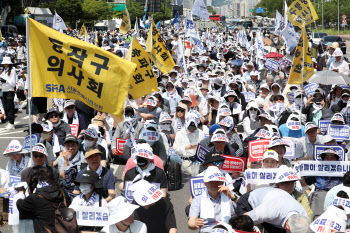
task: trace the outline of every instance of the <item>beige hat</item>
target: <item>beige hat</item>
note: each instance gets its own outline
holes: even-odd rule
[[[102,154],[100,155],[104,154],[99,150],[96,148],[89,150],[85,153],[85,158],[87,158],[91,156],[91,155],[98,154]]]
[[[208,87],[209,86],[205,84],[201,86],[200,89],[200,90],[205,89],[205,90],[209,90]]]
[[[335,49],[338,48],[339,48],[339,43],[335,42],[334,41],[330,47]]]

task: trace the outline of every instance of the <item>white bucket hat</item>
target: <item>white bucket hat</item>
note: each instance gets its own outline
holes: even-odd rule
[[[21,144],[18,140],[12,140],[4,152],[3,155],[6,157],[10,156],[12,154],[16,154],[18,153],[23,154],[28,153],[28,151],[24,149],[23,148]]]
[[[113,225],[126,219],[131,216],[136,209],[140,207],[139,206],[132,204],[128,203],[128,202],[124,197],[120,196],[112,200],[107,204],[108,210],[110,215],[108,219],[108,223],[109,225]]]
[[[9,65],[13,64],[10,57],[4,57],[2,63],[0,64],[4,65],[8,64]]]
[[[164,193],[155,185],[150,183],[147,181],[143,179],[142,179],[137,182],[133,184],[133,195],[134,199],[138,205],[143,206],[151,205],[161,199]]]
[[[301,179],[298,177],[293,169],[288,167],[285,165],[281,165],[278,169],[275,179],[275,183],[281,183],[291,181],[296,181]]]

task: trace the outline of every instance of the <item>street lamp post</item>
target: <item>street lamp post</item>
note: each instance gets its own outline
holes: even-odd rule
[[[324,32],[324,20],[323,15],[324,11],[323,13],[324,7],[323,9],[324,0],[322,0],[322,32]]]
[[[340,27],[339,23],[340,25],[339,16],[339,0],[338,1],[338,37],[339,35],[339,31]]]

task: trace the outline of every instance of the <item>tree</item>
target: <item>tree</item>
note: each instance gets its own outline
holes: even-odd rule
[[[127,0],[126,2],[126,6],[128,10],[130,16],[130,20],[132,24],[134,24],[137,16],[137,18],[142,18],[144,14],[144,9],[143,5],[139,2],[136,2],[136,0]],[[122,18],[123,12],[118,12],[114,13],[113,17],[120,18]]]
[[[166,7],[165,2],[163,3],[162,1],[161,6],[161,11],[159,12],[155,12],[153,16],[153,19],[156,24],[159,20],[165,21],[166,20],[168,20],[172,18],[172,9],[170,7]]]
[[[283,15],[284,0],[262,0],[257,4],[255,8],[261,7],[265,9],[265,12],[263,13],[256,13],[254,8],[254,10],[252,14],[255,15],[266,17],[273,18],[276,16],[276,10]],[[289,6],[293,1],[294,0],[287,0],[287,5]]]
[[[82,8],[84,16],[84,22],[92,22],[95,20],[104,20],[111,19],[112,13],[110,10],[111,7],[104,1],[102,0],[84,0],[83,5],[82,3]]]
[[[215,15],[216,13],[216,12],[213,8],[212,6],[207,6],[207,9],[210,14]]]
[[[23,14],[23,10],[21,6],[22,6],[22,1],[20,0],[2,0],[2,7],[10,6],[11,8],[11,10],[8,15],[5,24],[8,25],[6,24],[11,24],[13,19],[16,14]]]

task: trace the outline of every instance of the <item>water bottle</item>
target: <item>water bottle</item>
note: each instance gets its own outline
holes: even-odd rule
[[[191,176],[194,177],[198,175],[199,173],[199,169],[200,165],[199,162],[196,161],[192,163],[191,168]]]

